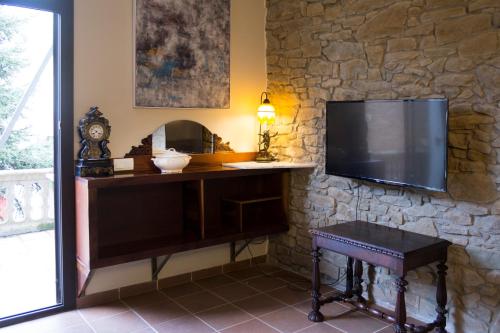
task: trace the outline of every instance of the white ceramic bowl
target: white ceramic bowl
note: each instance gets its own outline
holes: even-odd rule
[[[181,173],[183,168],[185,168],[189,163],[192,157],[184,153],[176,152],[175,148],[171,148],[155,154],[155,158],[152,158],[153,163],[160,169],[162,173],[168,174],[175,173]]]

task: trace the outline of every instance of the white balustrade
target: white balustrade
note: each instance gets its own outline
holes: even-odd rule
[[[0,237],[26,233],[49,229],[53,228],[54,222],[54,212],[53,169],[47,169],[7,170],[0,170]]]

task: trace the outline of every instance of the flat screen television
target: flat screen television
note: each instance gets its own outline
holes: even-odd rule
[[[447,133],[448,99],[417,99],[409,100],[330,101],[326,105],[326,173],[329,174],[383,183],[407,186],[442,192],[446,192],[447,166]]]

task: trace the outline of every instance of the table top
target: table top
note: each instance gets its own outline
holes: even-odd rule
[[[452,245],[449,241],[438,238],[402,230],[373,223],[358,221],[354,221],[310,230],[313,235],[324,237],[367,248],[374,248],[384,252],[390,252],[400,257],[404,257],[413,252],[435,247],[437,248]]]
[[[315,168],[318,164],[311,162],[286,162],[282,161],[270,162],[263,162],[250,161],[246,162],[224,163],[222,165],[226,167],[241,169],[273,169],[277,168],[286,169],[313,168]]]

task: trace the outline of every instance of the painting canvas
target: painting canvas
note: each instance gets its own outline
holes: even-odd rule
[[[230,0],[212,0],[208,1],[192,0],[136,0],[135,5],[135,106],[140,107],[203,108],[229,108],[230,94]]]

